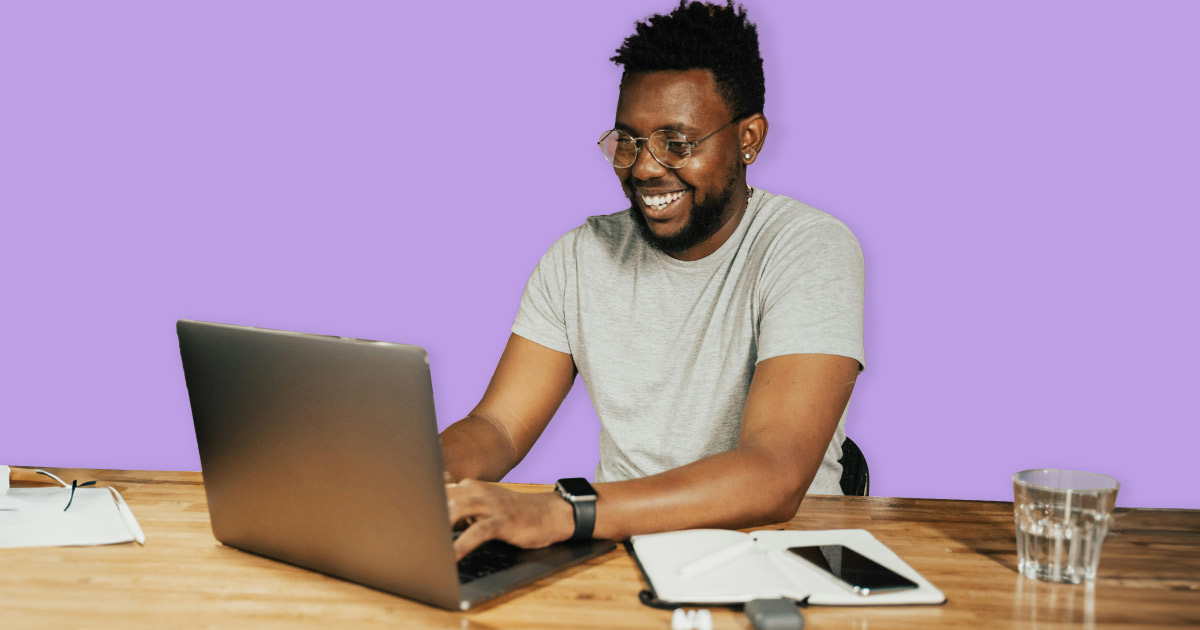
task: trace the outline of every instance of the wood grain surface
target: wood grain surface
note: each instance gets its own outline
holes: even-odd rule
[[[0,628],[431,628],[435,629],[550,628],[669,629],[671,612],[642,607],[636,595],[644,586],[631,558],[622,549],[546,579],[470,613],[449,612],[223,546],[212,537],[200,473],[61,469],[50,469],[64,479],[99,480],[120,490],[146,532],[147,544],[0,550]],[[806,629],[1057,628],[1194,628],[1200,626],[1200,510],[1120,509],[1104,546],[1096,582],[1078,586],[1046,584],[1017,575],[1012,503],[916,499],[809,496],[787,527],[797,529],[863,528],[870,531],[947,594],[946,605],[860,608],[806,607]],[[712,609],[717,629],[750,628],[743,614],[720,608]],[[13,486],[41,484],[43,478],[18,469]],[[522,491],[547,491],[549,486],[509,486]]]

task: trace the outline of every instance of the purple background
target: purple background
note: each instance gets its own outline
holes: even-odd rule
[[[187,318],[413,343],[429,348],[441,426],[466,414],[483,392],[507,337],[527,275],[553,240],[589,216],[626,208],[616,181],[593,144],[613,119],[620,70],[607,60],[638,19],[672,6],[666,1],[589,3],[204,2],[6,3],[0,6],[0,182],[3,350],[0,356],[0,463],[195,471],[199,466],[173,322]],[[1191,456],[1197,441],[1195,393],[1197,232],[1199,4],[1192,2],[828,2],[750,2],[766,62],[769,136],[749,182],[831,212],[856,231],[867,260],[866,343],[869,363],[851,403],[848,430],[870,458],[875,495],[1011,500],[1010,474],[1031,467],[1080,468],[1113,475],[1123,482],[1119,505],[1200,508]],[[580,384],[529,457],[507,479],[537,482],[594,473],[598,423]]]

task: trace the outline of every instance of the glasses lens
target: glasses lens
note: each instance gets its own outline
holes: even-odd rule
[[[635,160],[637,151],[636,143],[629,134],[611,129],[603,135],[599,144],[604,156],[614,167],[623,168],[631,166]]]
[[[653,133],[649,141],[649,148],[660,163],[671,168],[680,168],[685,164],[690,156],[691,146],[684,135],[677,132],[664,130]]]

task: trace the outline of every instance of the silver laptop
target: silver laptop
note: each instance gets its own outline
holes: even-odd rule
[[[612,542],[563,543],[538,550],[522,550],[494,540],[456,563],[453,550],[428,360],[422,347],[180,320],[177,328],[214,535],[223,544],[445,608],[464,610],[567,567],[615,549]]]

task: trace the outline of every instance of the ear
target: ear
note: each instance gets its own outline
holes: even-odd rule
[[[745,118],[739,125],[740,140],[739,151],[739,158],[745,166],[754,163],[762,149],[769,127],[768,122],[763,114],[758,113]]]

